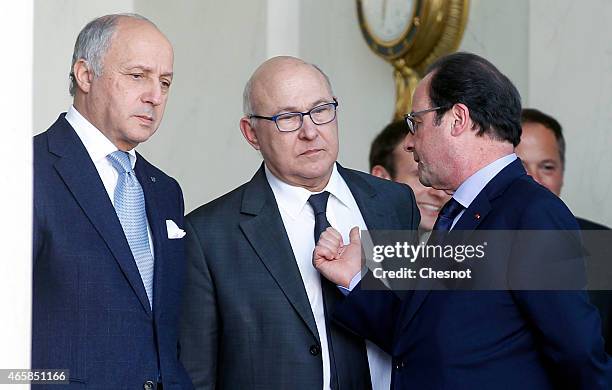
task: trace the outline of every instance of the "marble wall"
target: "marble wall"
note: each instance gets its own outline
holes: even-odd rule
[[[34,0],[34,58],[33,75],[34,109],[33,124],[35,134],[44,131],[56,120],[60,112],[65,112],[72,103],[72,99],[68,92],[70,67],[74,43],[79,32],[85,24],[94,18],[109,13],[125,13],[134,12],[133,0],[111,0],[96,2],[89,2],[74,0]]]
[[[318,64],[329,74],[340,102],[339,123],[341,143],[340,161],[347,166],[367,171],[367,157],[371,140],[389,121],[393,112],[394,92],[391,66],[370,52],[359,31],[354,0],[291,0],[286,3],[273,0],[180,1],[172,4],[159,0],[114,0],[101,3],[72,0],[35,0],[34,129],[41,132],[70,104],[66,78],[73,43],[79,29],[92,17],[101,13],[135,11],[151,17],[175,45],[175,78],[164,121],[157,134],[138,150],[181,182],[189,210],[218,196],[249,179],[261,161],[260,157],[242,138],[237,124],[241,114],[242,88],[254,68],[271,54],[294,54]],[[605,203],[612,180],[605,172],[612,159],[607,151],[611,143],[610,132],[606,129],[611,113],[606,109],[612,93],[612,49],[605,21],[610,19],[612,6],[609,0],[590,0],[578,3],[567,0],[472,0],[467,29],[460,49],[486,56],[516,83],[526,106],[538,107],[558,117],[566,129],[568,141],[568,168],[563,197],[577,214],[612,225],[612,208]]]
[[[238,121],[241,115],[241,96],[243,85],[258,64],[271,54],[293,54],[317,64],[329,75],[339,101],[340,163],[363,171],[368,169],[367,157],[372,139],[389,121],[393,114],[395,94],[391,65],[373,54],[362,39],[357,20],[355,1],[349,0],[336,1],[318,0],[291,0],[284,12],[290,23],[276,21],[283,15],[276,10],[277,0],[262,0],[245,3],[239,0],[226,1],[224,7],[213,7],[212,2],[186,1],[169,11],[165,1],[137,1],[134,9],[154,19],[175,44],[176,56],[175,62],[176,78],[164,122],[155,137],[138,148],[179,179],[184,189],[187,208],[191,209],[228,191],[250,178],[261,161],[260,155],[243,140],[238,127]],[[496,63],[515,80],[522,92],[527,90],[527,28],[521,28],[519,33],[496,33],[501,25],[507,24],[508,15],[527,26],[527,0],[519,0],[510,4],[500,0],[476,1],[472,3],[469,23],[461,49],[472,51],[486,56]],[[291,26],[298,26],[297,43]]]
[[[612,77],[612,27],[608,24],[612,17],[612,2],[608,0],[590,0],[578,2],[567,0],[540,0],[531,2],[529,24],[529,44],[528,67],[529,98],[525,105],[540,109],[556,117],[563,126],[567,145],[565,178],[561,196],[576,215],[612,226],[612,172]]]

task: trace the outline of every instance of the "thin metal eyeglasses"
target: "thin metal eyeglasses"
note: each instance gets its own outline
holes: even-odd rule
[[[327,124],[336,118],[336,111],[338,104],[336,98],[333,98],[333,102],[322,104],[314,107],[310,110],[306,112],[289,112],[276,115],[270,117],[251,114],[248,118],[252,118],[263,119],[275,122],[277,129],[282,132],[292,132],[301,128],[303,124],[304,116],[308,115],[314,124],[319,125]]]
[[[440,106],[428,109],[415,112],[412,112],[408,114],[404,115],[404,118],[408,127],[408,131],[413,135],[415,134],[417,125],[420,122],[417,122],[417,116],[423,114],[441,109],[446,108],[446,106]]]

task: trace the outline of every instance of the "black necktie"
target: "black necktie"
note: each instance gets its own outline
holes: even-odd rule
[[[330,363],[330,386],[333,390],[337,388],[337,375],[333,350],[331,330],[328,321],[328,305],[337,300],[339,292],[336,286],[321,276],[321,285],[323,293],[323,299],[326,322],[327,335]],[[314,212],[314,217],[315,221],[314,228],[314,239],[315,245],[319,240],[320,236],[327,228],[331,226],[326,216],[326,208],[330,193],[326,191],[317,194],[311,195],[308,201]]]
[[[449,231],[452,226],[453,222],[456,217],[464,208],[460,203],[453,198],[451,198],[442,208],[434,225],[433,228],[434,231]]]
[[[326,208],[330,193],[326,191],[317,194],[311,195],[308,201],[313,209],[315,218],[314,233],[315,246],[318,241],[321,233],[331,226],[326,216]]]

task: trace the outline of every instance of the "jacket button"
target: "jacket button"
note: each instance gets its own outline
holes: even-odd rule
[[[144,390],[153,390],[154,388],[154,384],[153,382],[149,380],[150,381],[146,381],[143,386]]]
[[[317,345],[311,345],[309,351],[311,355],[316,356],[321,352],[320,347]]]

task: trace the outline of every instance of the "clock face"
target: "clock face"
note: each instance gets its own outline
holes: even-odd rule
[[[414,0],[361,0],[361,4],[364,21],[370,33],[379,41],[386,43],[394,42],[402,38],[413,21],[415,2]]]

